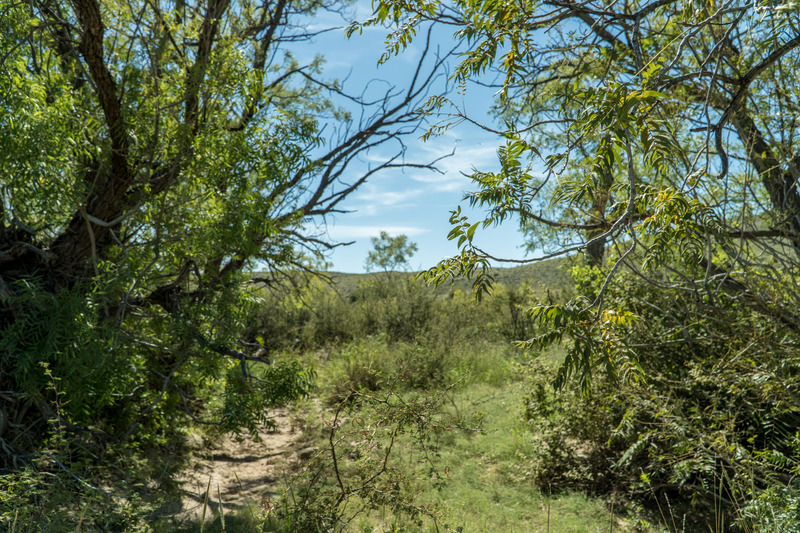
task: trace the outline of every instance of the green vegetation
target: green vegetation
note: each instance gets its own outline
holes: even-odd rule
[[[402,276],[364,276],[355,298],[339,298],[332,288],[314,283],[302,294],[286,298],[280,312],[277,300],[264,307],[250,334],[272,338],[276,351],[294,350],[304,363],[317,369],[319,403],[304,402],[296,408],[315,451],[286,481],[282,493],[254,514],[263,521],[244,520],[246,509],[225,524],[229,531],[256,531],[264,524],[268,531],[431,531],[608,531],[633,531],[644,523],[634,510],[619,504],[614,514],[609,503],[557,485],[536,484],[535,462],[540,456],[539,428],[527,424],[524,399],[534,376],[543,384],[553,379],[557,352],[537,358],[539,373],[532,373],[530,356],[516,349],[512,340],[532,324],[519,325],[521,331],[511,330],[511,302],[529,298],[527,287],[509,288],[498,286],[494,297],[477,304],[464,292],[436,295],[429,289]],[[384,315],[406,316],[423,302],[431,309],[400,336],[395,323],[383,320]],[[209,518],[206,531],[221,531],[220,517]],[[198,532],[201,524],[195,523],[184,530]],[[283,309],[299,310],[298,314],[286,313]]]
[[[542,259],[580,253],[586,262],[572,273],[577,291],[562,300],[539,300],[526,312],[537,328],[524,345],[540,352],[559,345],[565,349],[554,384],[574,397],[560,400],[543,385],[531,384],[527,415],[547,443],[536,480],[655,503],[682,514],[687,506],[700,529],[789,531],[797,528],[797,433],[800,411],[796,393],[800,353],[800,286],[800,169],[799,134],[800,100],[793,75],[800,67],[800,21],[797,6],[728,1],[712,4],[667,1],[622,3],[492,2],[469,0],[380,0],[371,19],[350,29],[389,24],[385,61],[402,51],[428,23],[453,30],[453,38],[469,44],[453,72],[465,91],[488,71],[498,80],[493,110],[503,125],[497,171],[474,170],[473,189],[463,200],[485,213],[474,221],[459,207],[452,211],[450,235],[462,252],[430,269],[424,277],[435,285],[461,275],[470,278],[478,298],[490,292],[493,281],[488,261],[503,252],[476,248],[473,237],[484,227],[511,223],[527,234],[531,249],[549,251]],[[445,94],[430,98],[423,111],[442,120],[427,131],[430,139],[460,120],[477,121]]]
[[[0,411],[0,461],[3,529],[52,531],[75,528],[118,531],[133,516],[144,517],[173,486],[175,473],[184,466],[185,437],[195,425],[214,433],[252,431],[269,421],[269,410],[311,394],[313,373],[295,360],[264,354],[255,339],[244,339],[245,327],[260,305],[258,288],[318,267],[330,243],[307,231],[377,171],[402,167],[403,139],[419,120],[414,112],[442,62],[423,53],[418,79],[366,100],[361,87],[352,98],[340,82],[323,77],[321,57],[302,64],[293,56],[293,44],[311,39],[305,23],[320,14],[337,13],[342,6],[312,1],[213,0],[200,2],[88,0],[1,1],[0,6]],[[351,164],[372,149],[388,155],[387,160],[359,173]],[[248,274],[259,267],[270,273],[257,281]],[[340,105],[359,110],[355,118]]]
[[[793,489],[777,482],[793,466],[798,444],[787,437],[794,415],[791,400],[774,389],[776,383],[792,390],[786,374],[757,379],[774,364],[770,358],[718,364],[701,353],[689,362],[678,350],[641,363],[647,382],[616,381],[596,375],[590,397],[573,387],[552,388],[569,351],[553,345],[545,351],[521,350],[513,342],[547,331],[523,310],[538,299],[573,291],[564,285],[547,291],[495,285],[492,295],[477,303],[467,292],[428,288],[407,275],[366,276],[345,296],[320,280],[311,280],[304,288],[262,291],[258,308],[249,316],[244,339],[309,372],[288,371],[285,380],[305,375],[314,383],[310,398],[292,408],[312,453],[288,472],[271,501],[221,515],[209,504],[205,521],[176,522],[164,515],[178,492],[166,485],[156,491],[151,479],[165,472],[144,471],[135,478],[130,472],[148,465],[132,450],[110,445],[107,456],[125,476],[124,486],[104,466],[65,460],[76,450],[68,429],[54,417],[48,451],[34,466],[3,477],[3,519],[17,531],[30,531],[30,524],[42,524],[38,531],[87,530],[223,531],[248,531],[549,531],[722,531],[737,523],[743,531],[788,531],[795,522]],[[232,426],[254,428],[260,420],[243,416],[255,407],[233,402],[221,390],[215,407]],[[616,284],[608,292],[610,300],[632,298],[665,307],[670,296],[648,287]],[[593,269],[572,267],[578,292],[604,281]],[[281,399],[278,388],[261,397],[251,388],[237,397],[261,404]],[[61,413],[59,380],[45,368],[55,399],[54,410]],[[648,332],[629,330],[637,338],[660,334],[654,322]],[[726,481],[716,477],[721,457],[727,460]],[[181,447],[168,454],[180,467]],[[293,381],[281,387],[309,387],[304,381]],[[759,487],[757,477],[777,481]],[[758,444],[756,454],[741,443]],[[216,428],[205,432],[213,440]]]
[[[446,59],[424,53],[410,86],[369,101],[348,97],[337,81],[323,79],[320,59],[300,66],[290,52],[310,17],[339,5],[318,2],[50,0],[0,1],[0,428],[0,524],[9,531],[170,530],[167,508],[179,494],[178,474],[190,465],[188,435],[257,434],[277,406],[294,405],[316,450],[287,479],[279,498],[224,519],[203,502],[218,528],[283,531],[635,530],[793,532],[800,523],[800,175],[799,128],[800,14],[795,3],[639,1],[620,3],[457,0],[377,0],[373,18],[350,27],[390,25],[385,60],[403,51],[425,25],[442,25],[467,46],[452,71],[460,90],[489,70],[500,80],[493,111],[503,124],[498,172],[475,169],[466,202],[486,213],[476,222],[455,208],[450,235],[462,252],[425,272],[428,288],[401,271],[416,247],[403,236],[378,236],[366,266],[383,271],[358,280],[334,274],[338,293],[314,277],[330,244],[306,232],[377,171],[404,165],[403,138],[425,119],[439,116],[426,138],[470,117],[444,94],[422,101]],[[492,270],[493,251],[474,246],[476,231],[513,220],[543,254],[525,269]],[[396,153],[359,176],[347,170],[361,155],[390,144]],[[336,104],[339,97],[360,109],[360,123]],[[467,278],[478,298],[444,282]],[[547,259],[569,269],[568,283],[559,275]]]
[[[543,513],[531,510],[550,508],[552,530],[594,529],[599,521],[623,529],[664,528],[681,531],[790,531],[797,520],[791,474],[798,467],[796,434],[797,408],[792,393],[797,374],[790,362],[776,353],[732,359],[726,356],[733,345],[698,341],[688,356],[682,343],[659,344],[656,340],[674,325],[652,321],[623,330],[618,342],[650,344],[647,348],[655,357],[638,360],[637,381],[600,373],[592,378],[592,391],[587,397],[576,387],[553,388],[571,351],[553,346],[539,352],[535,343],[525,352],[513,349],[513,340],[536,337],[548,332],[535,313],[514,313],[547,293],[495,285],[493,296],[475,304],[462,292],[438,295],[399,276],[392,278],[364,278],[362,282],[370,291],[349,299],[324,298],[325,290],[317,293],[314,309],[324,309],[325,302],[336,302],[337,309],[323,316],[338,316],[361,334],[339,335],[341,344],[323,349],[322,345],[306,344],[303,349],[315,355],[320,374],[320,393],[333,407],[356,393],[376,394],[393,381],[396,394],[432,394],[451,384],[441,410],[460,422],[480,415],[481,426],[436,433],[435,466],[448,469],[448,475],[417,487],[413,492],[422,495],[418,507],[434,503],[438,514],[429,514],[440,527],[466,525],[478,530],[507,528],[511,524],[520,531],[543,531]],[[653,285],[628,279],[626,285],[616,281],[608,290],[609,305],[688,306]],[[420,300],[427,302],[426,320],[399,334],[385,315],[404,316],[404,309],[420,309]],[[590,291],[606,279],[595,269],[578,266],[571,268],[577,291]],[[555,522],[570,516],[568,503],[585,494],[603,498],[605,509],[590,499],[584,518]],[[413,520],[397,517],[383,506],[365,515],[356,523],[375,526],[378,515],[414,531]],[[403,467],[397,478],[427,479],[429,466],[399,462]],[[306,314],[301,320],[309,340],[317,327],[332,331],[330,323]],[[753,330],[744,330],[747,320],[729,326],[728,339],[746,336],[753,344]],[[366,419],[379,415],[357,408],[347,416]],[[613,314],[605,319],[616,325]]]
[[[400,235],[396,237],[391,237],[386,231],[381,231],[380,236],[371,238],[374,250],[369,252],[367,258],[365,266],[368,272],[379,268],[387,273],[402,267],[407,267],[409,258],[418,250],[416,244],[409,241],[407,235]]]

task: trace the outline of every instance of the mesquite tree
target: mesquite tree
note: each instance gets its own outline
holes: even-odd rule
[[[254,301],[252,270],[264,271],[266,283],[282,270],[308,268],[331,244],[307,229],[310,222],[340,211],[340,203],[377,171],[405,165],[403,138],[420,127],[415,111],[443,61],[426,50],[405,87],[392,89],[380,97],[350,96],[338,82],[323,79],[321,58],[302,64],[292,56],[292,45],[314,37],[305,28],[317,13],[341,11],[340,4],[301,0],[216,0],[198,1],[39,0],[25,3],[3,2],[0,6],[0,326],[0,390],[3,396],[0,439],[5,464],[24,462],[54,416],[76,431],[91,429],[117,439],[137,436],[140,427],[179,426],[188,419],[232,429],[265,421],[268,408],[309,391],[308,376],[295,364],[262,365],[271,359],[238,336]],[[388,155],[378,164],[355,163],[369,150]]]
[[[381,0],[368,24],[395,23],[385,57],[402,52],[418,26],[427,23],[453,28],[454,36],[470,46],[453,75],[468,93],[472,81],[498,89],[492,109],[503,126],[481,124],[504,139],[497,172],[474,171],[475,191],[465,196],[467,203],[485,208],[485,218],[475,221],[454,210],[450,237],[457,240],[462,253],[427,271],[434,283],[459,274],[473,275],[478,294],[491,288],[490,260],[502,260],[502,251],[478,248],[474,236],[482,227],[516,220],[541,254],[531,262],[566,255],[585,255],[585,265],[574,271],[579,296],[568,302],[542,302],[527,312],[541,328],[526,344],[537,350],[562,341],[568,347],[555,383],[562,386],[575,376],[587,393],[601,368],[601,383],[625,384],[624,376],[645,377],[645,387],[611,391],[598,401],[607,420],[587,411],[564,414],[580,418],[575,428],[613,427],[594,442],[604,460],[597,476],[618,476],[620,490],[682,490],[714,500],[709,487],[722,486],[742,519],[760,495],[782,494],[787,505],[772,514],[797,524],[791,457],[796,454],[795,434],[800,414],[795,393],[800,362],[800,190],[800,94],[796,77],[800,69],[800,11],[794,2],[635,0],[631,1],[491,0]],[[482,122],[442,95],[429,100],[426,110],[442,119],[430,136],[458,121]],[[552,406],[542,405],[531,411],[549,413]],[[578,431],[564,440],[586,438]],[[578,446],[575,454],[589,456],[585,448]]]
[[[535,312],[545,322],[556,320],[558,329],[581,321],[586,327],[601,322],[605,292],[621,269],[656,269],[686,258],[701,269],[705,290],[747,300],[750,308],[796,330],[800,322],[792,310],[799,307],[791,276],[782,276],[800,265],[800,151],[798,145],[800,106],[795,74],[800,68],[800,14],[794,4],[735,2],[590,2],[531,1],[507,2],[383,0],[367,24],[396,23],[384,59],[403,50],[420,24],[433,23],[454,28],[455,36],[471,46],[454,72],[454,80],[466,86],[473,81],[498,87],[493,109],[505,128],[482,124],[483,128],[506,138],[499,152],[499,172],[473,172],[476,190],[465,197],[469,204],[486,207],[487,216],[476,223],[454,210],[450,238],[458,240],[462,255],[443,261],[428,274],[435,282],[457,273],[475,274],[479,291],[488,287],[487,263],[503,253],[479,248],[472,242],[476,230],[517,216],[533,247],[547,252],[531,262],[582,251],[592,266],[603,267],[607,249],[614,251],[614,259],[605,270],[604,282],[584,303]],[[459,121],[481,123],[443,95],[428,100],[426,110],[442,120],[428,132],[431,136]],[[567,360],[566,373],[581,371],[586,379],[595,363],[614,359],[603,344],[587,343],[587,353]],[[679,293],[688,283],[684,280],[673,285]],[[545,344],[561,336],[538,339]]]

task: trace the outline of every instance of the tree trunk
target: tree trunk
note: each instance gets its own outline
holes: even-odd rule
[[[767,142],[752,118],[744,107],[740,107],[734,114],[731,120],[747,152],[748,157],[758,173],[765,189],[768,194],[777,219],[776,224],[777,229],[784,230],[786,237],[790,242],[796,253],[800,258],[800,195],[797,188],[797,176],[793,175],[791,164],[789,169],[784,172],[781,168],[781,163],[775,155],[774,150]]]

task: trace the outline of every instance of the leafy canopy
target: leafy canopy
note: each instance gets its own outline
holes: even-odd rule
[[[410,242],[407,236],[402,234],[394,237],[382,230],[379,237],[371,237],[371,241],[374,249],[368,252],[365,267],[368,272],[378,268],[386,272],[402,268],[408,268],[408,262],[418,249],[416,243]]]
[[[538,482],[628,494],[639,501],[685,502],[693,507],[686,523],[703,523],[702,510],[714,509],[717,530],[731,516],[743,530],[790,530],[797,522],[797,403],[784,395],[796,390],[800,355],[800,97],[800,8],[790,2],[635,0],[630,2],[533,0],[378,0],[368,25],[391,24],[394,31],[387,36],[387,55],[400,53],[424,23],[453,29],[453,37],[468,48],[452,72],[463,93],[474,82],[498,89],[491,108],[500,125],[482,124],[502,140],[496,172],[477,168],[472,174],[474,189],[463,200],[485,212],[477,221],[454,209],[450,235],[461,252],[427,271],[427,278],[436,284],[458,275],[471,276],[477,295],[489,293],[493,282],[490,262],[503,262],[502,251],[478,248],[474,236],[485,226],[517,223],[540,260],[571,255],[577,296],[569,301],[538,300],[527,313],[539,328],[524,344],[538,353],[559,342],[567,348],[554,380],[558,387],[577,380],[585,397],[545,394],[535,371],[527,415],[542,434],[543,466]],[[458,121],[481,122],[444,95],[429,99],[422,111],[441,120],[428,131],[431,138]]]
[[[541,348],[567,335],[575,343],[564,365],[564,375],[578,374],[586,390],[593,370],[600,364],[613,374],[618,361],[635,366],[631,349],[619,340],[630,326],[626,307],[608,309],[607,291],[620,277],[633,273],[679,295],[693,294],[710,302],[739,297],[750,299],[752,309],[779,328],[798,325],[784,313],[799,303],[778,271],[797,271],[800,251],[800,156],[797,121],[800,116],[800,98],[793,75],[800,67],[800,13],[795,6],[733,1],[711,3],[643,0],[621,4],[594,2],[380,0],[366,25],[391,24],[397,29],[387,36],[387,55],[400,53],[424,23],[453,28],[453,37],[469,46],[452,73],[467,92],[472,82],[497,86],[493,110],[503,127],[483,126],[503,138],[504,146],[498,151],[499,172],[473,171],[474,190],[463,199],[471,205],[484,208],[486,216],[476,222],[454,210],[449,238],[456,240],[462,252],[427,271],[428,280],[437,284],[455,275],[472,276],[478,295],[491,288],[490,261],[503,261],[502,253],[478,248],[473,241],[476,230],[514,220],[528,236],[530,249],[545,252],[531,262],[580,252],[605,280],[573,301],[536,308],[531,313],[548,332],[532,343]],[[475,121],[453,100],[437,95],[422,110],[442,121],[428,132],[430,136],[461,120]],[[680,339],[686,330],[678,326],[664,342]],[[704,267],[703,280],[695,285],[694,266]],[[605,324],[618,333],[607,338]]]
[[[323,58],[299,62],[294,47],[314,37],[306,27],[318,14],[340,12],[345,5],[303,0],[118,1],[114,0],[38,0],[26,3],[0,1],[0,169],[0,390],[9,391],[8,414],[14,425],[1,454],[4,465],[23,463],[47,437],[53,395],[44,362],[66,397],[61,415],[79,432],[91,425],[123,442],[166,443],[191,422],[227,431],[255,427],[268,419],[268,409],[310,392],[312,374],[292,361],[264,350],[244,332],[259,301],[259,289],[319,265],[333,244],[311,231],[374,173],[404,164],[402,139],[420,125],[415,111],[444,61],[423,51],[414,79],[375,100],[349,95],[340,82],[323,77]],[[352,165],[370,150],[386,155],[368,169]]]

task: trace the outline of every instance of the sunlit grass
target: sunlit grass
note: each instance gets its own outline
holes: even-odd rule
[[[459,385],[449,390],[443,408],[448,414],[464,420],[482,419],[481,431],[455,430],[436,434],[437,455],[435,464],[445,483],[435,483],[415,455],[420,453],[405,436],[397,444],[391,460],[408,477],[417,481],[418,504],[434,504],[436,520],[395,514],[388,508],[362,513],[342,531],[367,532],[433,532],[440,531],[585,533],[623,531],[643,531],[612,511],[607,502],[576,493],[550,493],[550,488],[537,486],[532,480],[529,460],[537,454],[533,428],[521,422],[521,411],[526,390],[520,364],[525,358],[509,344],[488,344],[459,347],[452,360],[442,359],[450,367],[447,378],[459,380]],[[400,360],[409,355],[409,346],[401,343],[388,344],[380,339],[367,339],[362,342],[341,347],[339,353],[306,355],[317,360],[320,381],[319,397],[330,395],[360,368],[368,367],[379,373],[396,371]],[[258,508],[254,506],[226,516],[226,531],[235,532],[293,530],[271,528],[258,519]],[[203,532],[222,532],[221,516],[208,516]],[[557,350],[540,356],[546,361],[557,362],[564,355]],[[197,521],[182,525],[178,531],[189,532],[201,531]],[[356,411],[348,414],[352,417],[370,415]],[[302,410],[315,409],[308,402]],[[320,439],[319,446],[325,448],[324,439]]]
[[[409,449],[401,447],[395,458],[420,481],[422,503],[435,504],[439,511],[437,524],[427,519],[417,522],[384,511],[365,515],[356,521],[353,531],[397,531],[420,532],[451,530],[471,531],[566,532],[633,531],[633,527],[610,509],[605,502],[574,493],[550,494],[548,487],[539,487],[534,484],[528,471],[530,458],[537,453],[532,436],[533,429],[522,423],[520,418],[526,386],[512,361],[520,356],[510,349],[501,348],[483,352],[482,365],[473,360],[470,364],[475,374],[464,374],[465,385],[454,389],[449,394],[446,409],[462,418],[478,415],[483,419],[482,432],[454,431],[438,435],[437,467],[446,474],[443,486],[428,480],[428,475],[411,456]],[[558,361],[564,355],[557,352],[541,355],[548,361]],[[464,358],[469,361],[478,356],[474,353],[465,353]]]
[[[458,433],[440,438],[439,463],[441,468],[447,470],[446,485],[439,489],[427,484],[423,500],[437,504],[441,512],[439,521],[442,526],[465,531],[568,532],[587,532],[619,530],[619,519],[613,515],[603,502],[577,494],[548,495],[546,490],[534,485],[526,474],[526,458],[535,453],[527,430],[518,423],[523,391],[520,383],[510,383],[503,387],[477,383],[453,394],[452,409],[462,412],[482,411],[484,418],[483,433]],[[409,524],[400,519],[398,523],[407,531],[435,531],[436,527],[433,523]],[[364,517],[360,525],[366,529],[372,517]]]
[[[391,390],[399,394],[412,396],[437,395],[447,389],[441,409],[443,418],[463,421],[465,427],[475,427],[475,420],[481,420],[480,430],[458,429],[432,432],[433,462],[419,461],[421,451],[408,434],[402,434],[394,446],[390,461],[413,486],[409,499],[431,511],[431,516],[395,512],[391,504],[361,513],[340,531],[369,532],[399,531],[408,532],[470,531],[483,532],[590,532],[639,531],[611,509],[607,502],[578,493],[558,492],[535,484],[533,468],[537,455],[535,429],[522,421],[526,383],[526,365],[535,357],[554,367],[563,361],[564,351],[557,346],[542,354],[523,353],[508,339],[503,340],[489,324],[494,316],[488,312],[463,321],[457,314],[471,312],[467,300],[457,305],[443,306],[430,328],[412,340],[392,340],[385,334],[359,336],[354,340],[306,351],[286,352],[284,356],[296,357],[316,370],[317,386],[313,400],[305,401],[294,410],[300,426],[306,428],[305,445],[313,445],[322,450],[328,449],[330,431],[320,423],[335,405],[347,400],[353,390],[377,396]],[[254,506],[228,516],[224,531],[294,531],[291,524],[265,523],[257,518],[260,510]],[[368,420],[375,414],[354,404],[347,411],[346,418]],[[222,531],[221,516],[209,516],[202,531]],[[184,524],[182,531],[201,531],[199,522]],[[485,335],[475,334],[469,326],[495,332]],[[302,492],[302,487],[287,485],[283,489]],[[440,475],[431,476],[431,464]]]

